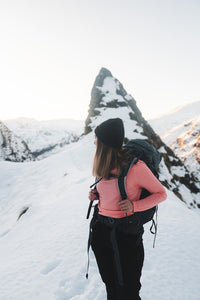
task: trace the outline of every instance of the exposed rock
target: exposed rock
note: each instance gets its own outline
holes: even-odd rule
[[[145,139],[152,144],[162,153],[163,157],[160,166],[159,172],[160,176],[160,180],[167,188],[171,190],[184,202],[190,207],[200,208],[200,184],[196,177],[190,173],[184,164],[174,153],[161,139],[154,131],[147,121],[143,118],[142,114],[138,108],[135,100],[131,95],[127,93],[123,86],[117,79],[112,76],[111,72],[104,68],[102,68],[95,81],[91,94],[91,98],[88,115],[85,124],[85,135],[93,131],[95,127],[108,118],[120,117],[124,121],[125,131],[125,142],[130,139],[137,138]]]
[[[28,211],[29,207],[23,207],[19,215],[17,220],[19,220],[22,216],[23,215]]]

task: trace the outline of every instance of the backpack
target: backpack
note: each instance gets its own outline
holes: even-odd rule
[[[128,167],[123,171],[118,179],[118,186],[121,196],[122,200],[127,198],[126,188],[125,187],[126,177],[130,168],[140,160],[146,163],[148,167],[157,178],[159,177],[157,170],[159,166],[162,157],[160,152],[157,151],[153,145],[144,140],[140,139],[133,139],[128,142],[124,147],[126,151],[130,157],[130,161]],[[143,225],[152,220],[152,225],[150,229],[151,232],[154,233],[152,229],[155,226],[155,235],[157,230],[157,227],[153,219],[155,212],[157,219],[157,215],[158,205],[147,210],[139,212],[135,212],[134,215],[139,219],[141,224]],[[139,199],[143,199],[151,194],[150,192],[143,188]],[[155,240],[154,243],[155,245]]]
[[[124,200],[127,198],[126,187],[125,188],[126,177],[130,168],[140,160],[146,163],[148,167],[157,178],[159,177],[157,170],[159,166],[162,157],[160,152],[157,151],[153,145],[146,141],[141,139],[131,139],[124,147],[130,158],[127,168],[123,170],[118,180],[118,186],[119,190],[122,200]],[[143,225],[152,220],[153,223],[150,229],[151,232],[156,235],[157,227],[153,219],[155,212],[157,219],[157,214],[158,206],[155,206],[147,210],[139,212],[135,212],[134,215],[141,222],[139,223]],[[139,199],[143,199],[151,194],[150,192],[143,188]],[[88,209],[87,218],[88,220],[92,206],[92,201],[91,201]],[[97,184],[102,178],[98,178],[100,179],[96,179],[95,183],[89,187],[91,188]],[[95,217],[97,214],[97,204],[95,210]],[[155,229],[155,233],[152,229],[154,225]]]

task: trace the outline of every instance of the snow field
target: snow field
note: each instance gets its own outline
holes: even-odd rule
[[[62,152],[40,161],[25,163],[18,163],[0,162],[0,170],[2,179],[0,183],[0,215],[0,266],[0,300],[106,300],[104,286],[99,276],[93,253],[90,250],[90,263],[89,280],[85,279],[87,263],[87,242],[89,221],[85,219],[89,202],[88,197],[89,186],[94,182],[91,173],[91,167],[94,150],[92,133],[79,141],[70,145]],[[142,279],[142,288],[141,295],[143,300],[200,300],[200,257],[200,218],[197,212],[189,209],[169,191],[168,199],[159,205],[158,220],[158,233],[155,250],[152,248],[153,242],[153,237],[149,232],[149,224],[145,226],[146,230],[144,235],[145,257]],[[20,212],[25,206],[29,207],[28,211],[17,221]]]

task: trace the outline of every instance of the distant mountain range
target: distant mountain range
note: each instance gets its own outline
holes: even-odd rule
[[[70,143],[77,141],[79,137],[83,132],[84,125],[84,121],[79,121],[68,119],[55,120],[39,121],[33,119],[23,118],[17,118],[19,119],[5,120],[4,122],[15,134],[25,141],[33,155],[38,159],[41,159],[58,152]]]

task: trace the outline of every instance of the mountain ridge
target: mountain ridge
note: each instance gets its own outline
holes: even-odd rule
[[[191,172],[200,180],[200,150],[199,152],[200,144],[200,102],[195,102],[176,109],[171,115],[167,113],[166,115],[157,119],[148,120],[152,127],[160,133],[163,140],[175,153],[184,163]]]

